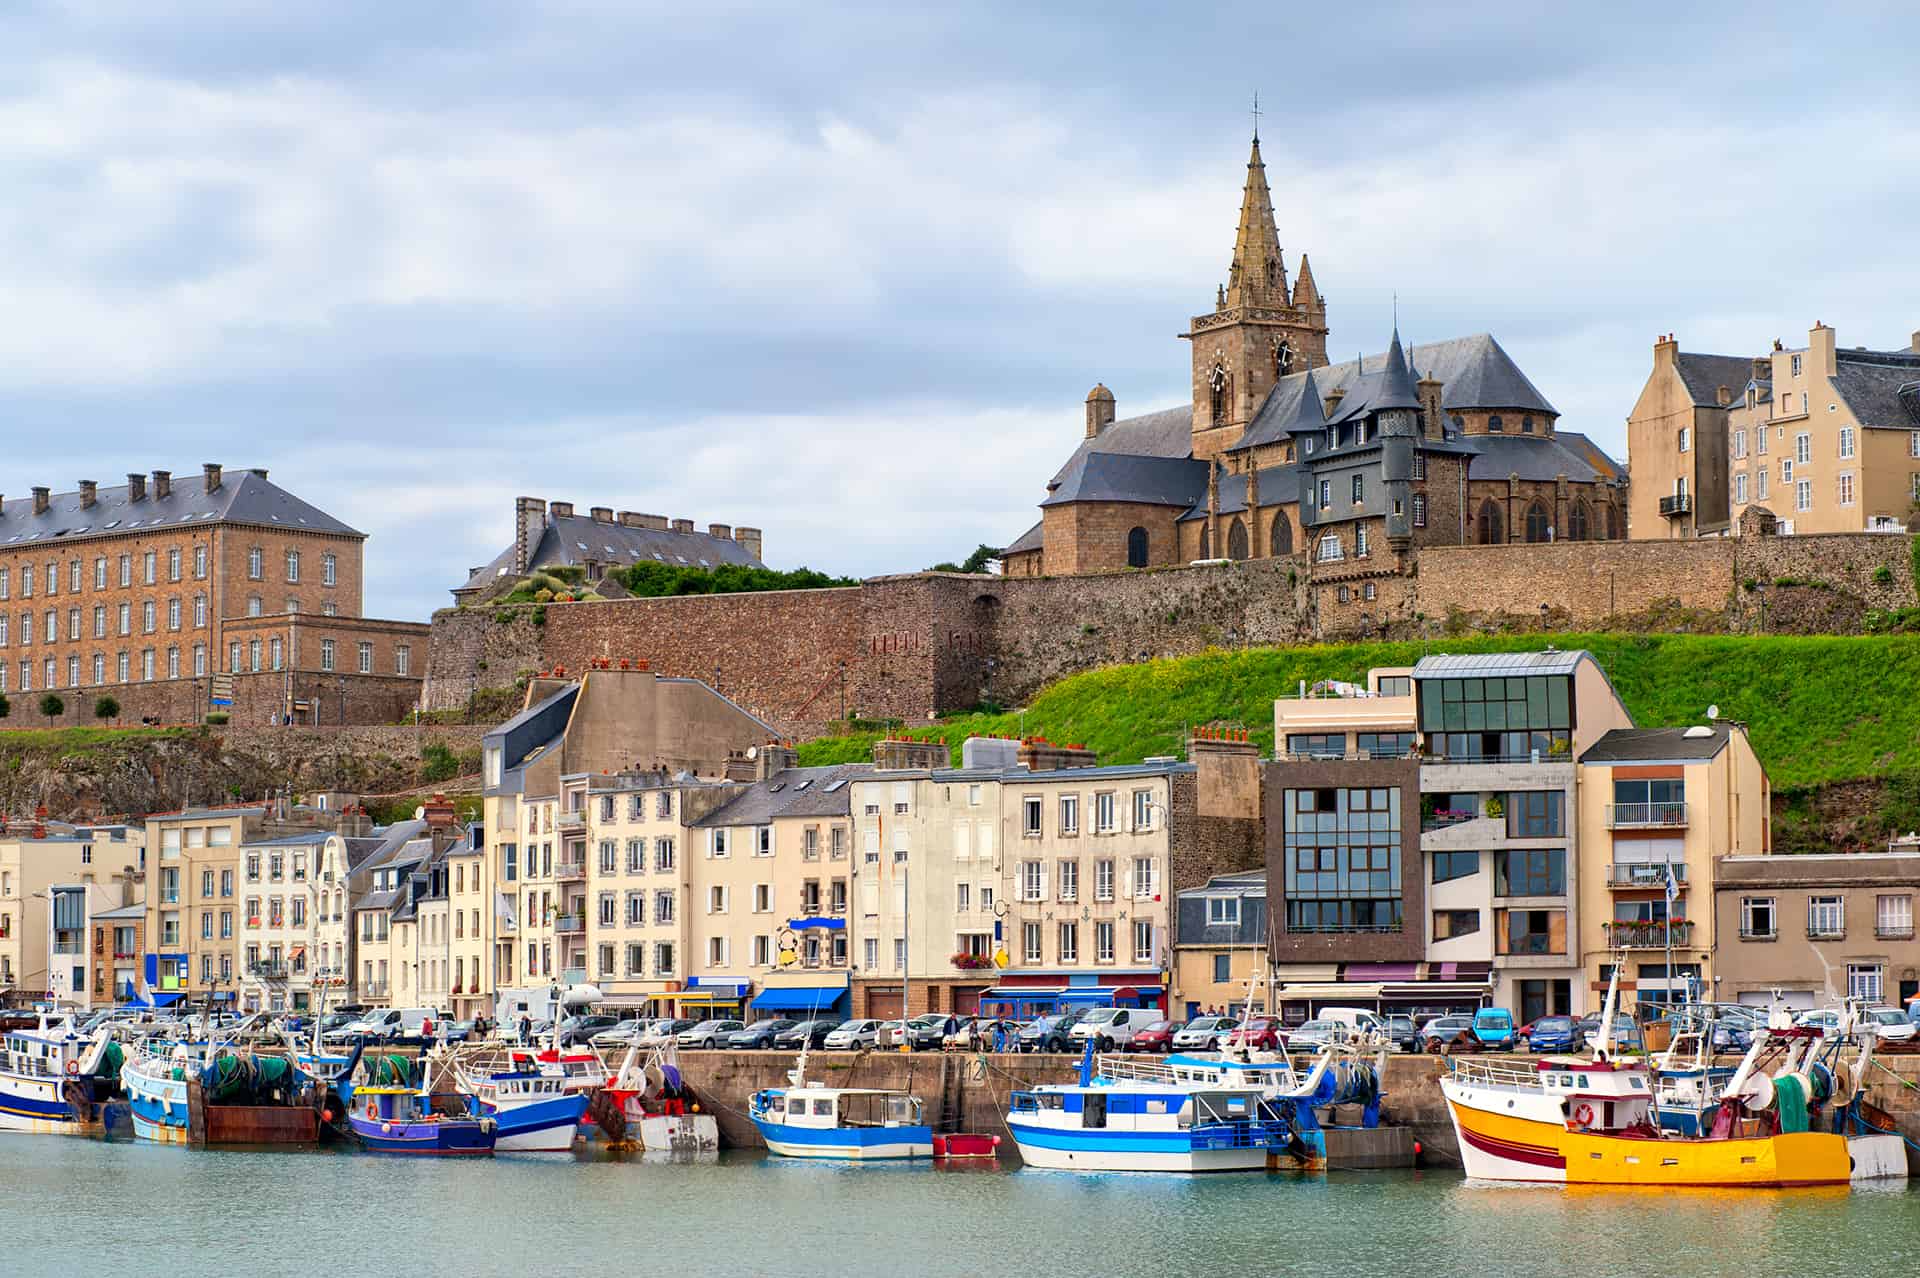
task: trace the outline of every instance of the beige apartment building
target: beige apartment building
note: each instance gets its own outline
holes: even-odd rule
[[[1741,725],[1718,722],[1685,728],[1614,729],[1583,752],[1578,763],[1578,839],[1585,977],[1591,995],[1602,996],[1617,962],[1629,964],[1620,981],[1628,998],[1642,1002],[1680,1001],[1691,992],[1711,998],[1725,939],[1714,906],[1717,867],[1728,857],[1765,857],[1770,849],[1770,783]],[[1672,942],[1672,968],[1667,967],[1668,939]]]
[[[42,824],[0,835],[0,1001],[22,1003],[49,997],[84,1008],[113,1002],[115,988],[109,981],[107,935],[99,916],[130,901],[141,853],[141,830],[126,826],[86,827]]]
[[[1713,986],[1717,999],[1766,1006],[1777,1000],[1796,1010],[1837,1005],[1844,997],[1903,1006],[1920,992],[1920,944],[1915,937],[1913,899],[1920,886],[1920,850],[1898,844],[1888,852],[1792,855],[1731,855],[1717,862],[1712,905],[1717,937]]]
[[[304,1012],[313,1005],[313,983],[318,966],[321,913],[332,914],[334,893],[320,884],[323,867],[345,859],[346,835],[315,830],[305,834],[248,842],[241,847],[242,895],[239,923],[241,1011]]]

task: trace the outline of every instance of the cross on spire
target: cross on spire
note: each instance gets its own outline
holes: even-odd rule
[[[1259,119],[1262,113],[1258,104],[1258,94],[1256,89],[1253,95],[1253,102],[1251,112],[1253,119],[1253,140],[1256,144],[1259,139]]]

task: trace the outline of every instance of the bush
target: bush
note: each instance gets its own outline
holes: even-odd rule
[[[121,711],[120,704],[113,696],[102,696],[97,699],[94,706],[94,716],[99,719],[106,720],[118,717]]]
[[[448,780],[458,775],[461,770],[459,761],[450,748],[440,741],[432,741],[421,749],[422,764],[420,772],[422,783],[430,784]]]
[[[205,718],[205,724],[217,726],[229,724],[230,718],[230,713],[223,711],[208,712]]]
[[[1875,568],[1872,574],[1872,579],[1875,584],[1882,587],[1890,586],[1893,581],[1893,574],[1889,565],[1881,564]]]
[[[789,571],[731,565],[710,569],[687,566],[671,566],[653,561],[643,561],[613,575],[634,595],[643,597],[756,592],[855,586],[859,581],[848,577],[835,577],[803,567]]]
[[[51,718],[63,716],[66,707],[62,698],[55,694],[49,693],[42,697],[39,703],[39,709],[44,716]]]

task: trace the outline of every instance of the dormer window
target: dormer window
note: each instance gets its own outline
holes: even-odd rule
[[[1534,418],[1530,415],[1524,415],[1522,420],[1521,433],[1534,433]]]
[[[1504,427],[1502,418],[1498,415],[1491,415],[1488,420],[1488,431],[1491,433],[1504,433]]]

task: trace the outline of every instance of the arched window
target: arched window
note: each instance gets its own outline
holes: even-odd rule
[[[1272,347],[1274,375],[1277,380],[1286,376],[1291,372],[1294,356],[1289,342],[1283,338],[1275,339]]]
[[[1488,420],[1488,430],[1492,433],[1503,433],[1504,429],[1503,420],[1501,416],[1497,415],[1491,415]]]
[[[1523,433],[1534,433],[1534,418],[1530,415],[1523,416],[1521,429]]]
[[[1127,536],[1127,566],[1135,568],[1142,568],[1148,566],[1149,540],[1147,531],[1142,527],[1136,526],[1130,530]]]
[[[1226,420],[1229,383],[1229,377],[1223,365],[1216,362],[1211,371],[1208,381],[1210,393],[1211,422],[1215,425],[1223,425]]]
[[[1551,517],[1546,507],[1540,502],[1536,500],[1529,505],[1525,517],[1524,531],[1526,541],[1531,543],[1549,541],[1551,534]]]
[[[1203,523],[1201,528],[1199,545],[1198,558],[1204,560],[1212,558],[1210,528]]]
[[[1502,544],[1505,540],[1504,522],[1500,505],[1491,498],[1482,502],[1476,519],[1478,543],[1484,545]]]
[[[1580,541],[1588,540],[1589,535],[1589,514],[1585,501],[1576,501],[1570,511],[1568,518],[1567,535],[1569,540]]]
[[[1249,539],[1246,525],[1242,519],[1236,517],[1231,522],[1228,535],[1228,558],[1235,560],[1246,560],[1249,556]]]
[[[1617,508],[1610,504],[1605,507],[1605,520],[1606,538],[1610,540],[1620,539],[1621,535],[1619,528]]]
[[[1276,511],[1270,534],[1270,555],[1277,557],[1290,555],[1293,549],[1291,524],[1284,511]]]

